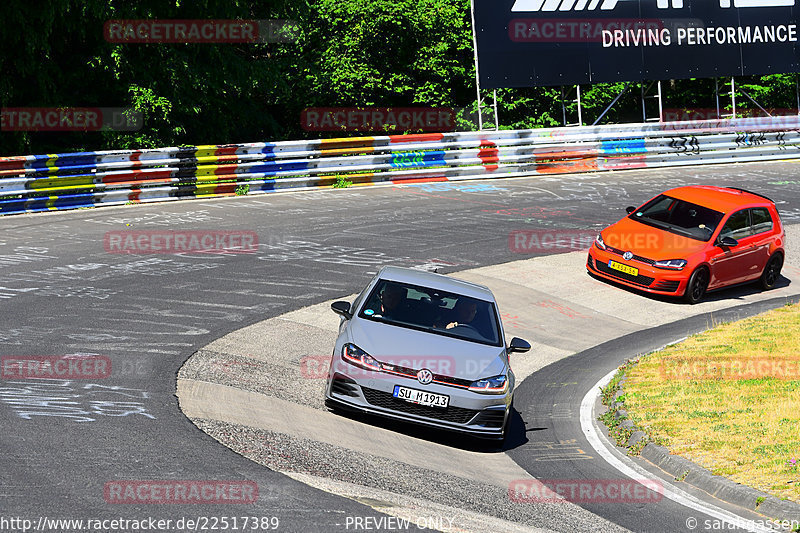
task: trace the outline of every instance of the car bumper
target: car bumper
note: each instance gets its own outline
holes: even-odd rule
[[[627,261],[617,254],[599,249],[593,245],[588,254],[586,267],[588,271],[597,276],[611,281],[649,293],[672,296],[679,296],[684,294],[688,280],[686,270],[678,271],[655,268],[648,264],[633,260]],[[612,260],[638,269],[638,275],[635,276],[612,269],[607,265]]]
[[[484,438],[501,439],[504,433],[504,428],[507,423],[512,394],[508,392],[503,395],[482,395],[454,388],[441,386],[425,389],[438,394],[447,394],[450,398],[450,405],[446,408],[427,407],[392,397],[394,385],[420,389],[420,384],[415,385],[402,379],[392,379],[356,380],[336,372],[330,381],[326,390],[326,406],[338,407],[443,430],[454,431]]]

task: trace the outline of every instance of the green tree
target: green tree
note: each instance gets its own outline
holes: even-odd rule
[[[140,148],[186,144],[218,144],[320,137],[320,133],[303,131],[299,119],[304,108],[336,106],[424,106],[475,109],[475,91],[470,0],[199,0],[194,2],[153,0],[53,0],[45,3],[5,0],[5,28],[0,37],[0,107],[131,107],[144,116],[143,129],[135,132],[116,131],[73,133],[3,131],[0,135],[0,155],[105,149]],[[297,21],[290,42],[223,44],[120,44],[106,41],[102,27],[111,19],[284,19]],[[559,87],[500,89],[497,95],[502,128],[554,127],[563,123]],[[741,87],[766,108],[792,108],[796,106],[794,74],[738,78]],[[715,108],[714,80],[672,80],[664,83],[665,108]],[[581,87],[585,124],[596,120],[625,84],[615,83]],[[639,122],[642,116],[639,84],[633,84],[602,122]],[[741,94],[736,98],[739,108],[755,108]],[[474,128],[476,120],[460,122],[463,128]],[[575,117],[575,104],[567,103],[570,116]]]

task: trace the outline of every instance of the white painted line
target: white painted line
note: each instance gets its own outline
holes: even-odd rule
[[[589,390],[582,400],[580,408],[580,422],[582,430],[587,439],[596,452],[609,464],[625,475],[633,479],[648,479],[653,475],[634,463],[629,464],[624,462],[605,446],[601,437],[594,423],[595,419],[594,407],[600,389],[606,386],[618,371],[614,369]],[[759,525],[750,519],[746,519],[723,509],[706,503],[677,487],[661,479],[663,486],[663,495],[679,504],[719,520],[730,525],[725,527],[734,527],[757,533],[770,533],[776,530]],[[706,530],[700,525],[696,524],[697,530]],[[700,517],[695,517],[698,521],[702,524]]]

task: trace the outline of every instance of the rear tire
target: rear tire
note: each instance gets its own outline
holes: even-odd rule
[[[694,271],[689,279],[684,295],[684,298],[688,303],[693,304],[700,302],[705,295],[710,279],[710,275],[708,269],[705,267],[700,267]]]
[[[779,252],[771,256],[759,280],[759,284],[763,290],[769,290],[773,289],[780,275],[784,260],[782,254]]]

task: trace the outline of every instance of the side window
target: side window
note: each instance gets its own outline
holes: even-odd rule
[[[758,234],[771,231],[773,227],[773,221],[767,208],[760,207],[751,209],[751,214],[753,230],[755,234]]]
[[[730,237],[737,240],[753,235],[750,220],[750,209],[745,209],[732,214],[721,231],[719,238]]]
[[[356,312],[366,298],[367,294],[370,289],[372,285],[379,277],[379,273],[377,273],[362,291],[356,298],[353,302],[351,309],[352,312]]]

